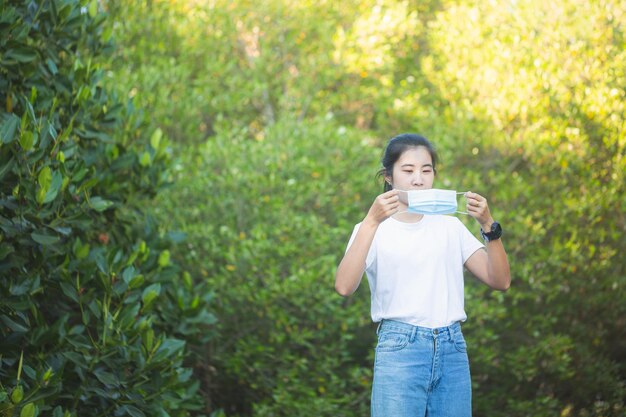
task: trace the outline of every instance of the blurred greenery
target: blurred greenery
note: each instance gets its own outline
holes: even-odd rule
[[[167,254],[173,272],[159,279],[158,259],[147,265],[145,288],[158,283],[170,293],[155,319],[155,331],[186,341],[184,357],[197,388],[185,384],[189,407],[168,398],[163,407],[173,415],[254,416],[367,416],[375,331],[369,317],[369,292],[366,283],[348,300],[333,293],[334,272],[355,223],[360,221],[382,186],[375,178],[385,140],[401,132],[419,132],[434,141],[442,157],[436,186],[478,192],[488,197],[493,214],[502,224],[514,280],[508,293],[495,293],[467,276],[465,331],[472,367],[474,416],[617,417],[626,413],[626,259],[625,119],[626,113],[626,1],[452,0],[401,1],[395,0],[263,0],[96,0],[82,2],[81,17],[94,14],[108,53],[70,49],[85,64],[91,55],[101,68],[96,86],[129,107],[112,131],[118,152],[136,152],[136,176],[117,175],[107,182],[118,210],[155,219],[145,230],[119,231],[119,242],[142,240]],[[22,120],[27,108],[12,107],[15,85],[30,74],[12,72],[30,58],[28,51],[12,52],[2,43],[2,78],[17,80],[3,85],[3,134],[17,130],[12,114]],[[2,392],[13,392],[20,350],[2,351]],[[10,276],[16,283],[39,275],[42,282],[57,279],[48,271],[23,262]],[[1,177],[4,218],[18,181],[27,190],[29,175]],[[31,137],[21,133],[20,140],[0,146],[4,165]],[[97,234],[83,227],[71,235],[97,246]],[[74,105],[90,114],[100,113],[77,92]],[[40,173],[39,184],[55,184],[56,161],[48,175]],[[108,179],[105,161],[94,164],[93,173]],[[102,145],[101,155],[116,159],[113,145]],[[36,116],[49,112],[50,102],[39,101]],[[41,3],[63,6],[80,2],[56,0]],[[462,218],[476,235],[479,226]],[[120,407],[116,415],[136,414]],[[68,63],[60,72],[77,70]],[[57,127],[70,123],[65,114]],[[12,20],[2,18],[0,31]],[[108,217],[103,227],[115,227]]]

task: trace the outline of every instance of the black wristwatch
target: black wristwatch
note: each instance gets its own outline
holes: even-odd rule
[[[499,239],[502,235],[502,230],[501,226],[498,222],[494,221],[491,226],[491,230],[489,232],[485,233],[481,227],[480,231],[481,235],[484,241],[487,242]]]

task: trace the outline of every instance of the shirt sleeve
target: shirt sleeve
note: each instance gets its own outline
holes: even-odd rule
[[[460,230],[460,240],[462,259],[463,264],[478,250],[485,247],[468,229],[458,218],[458,226]]]
[[[347,246],[345,251],[346,253],[352,244],[357,234],[360,227],[361,223],[359,223],[354,226],[352,234],[350,238]]]

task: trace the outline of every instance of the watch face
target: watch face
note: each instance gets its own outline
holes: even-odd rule
[[[489,232],[484,232],[481,227],[481,234],[484,240],[487,241],[495,240],[500,238],[502,234],[502,229],[499,223],[494,221],[492,224]]]

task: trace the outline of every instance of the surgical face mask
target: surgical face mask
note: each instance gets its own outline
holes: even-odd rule
[[[399,191],[399,195],[400,201],[407,205],[407,212],[430,215],[437,214],[450,214],[455,213],[468,214],[468,212],[457,211],[457,195],[466,193],[453,190],[432,189],[421,190]]]

